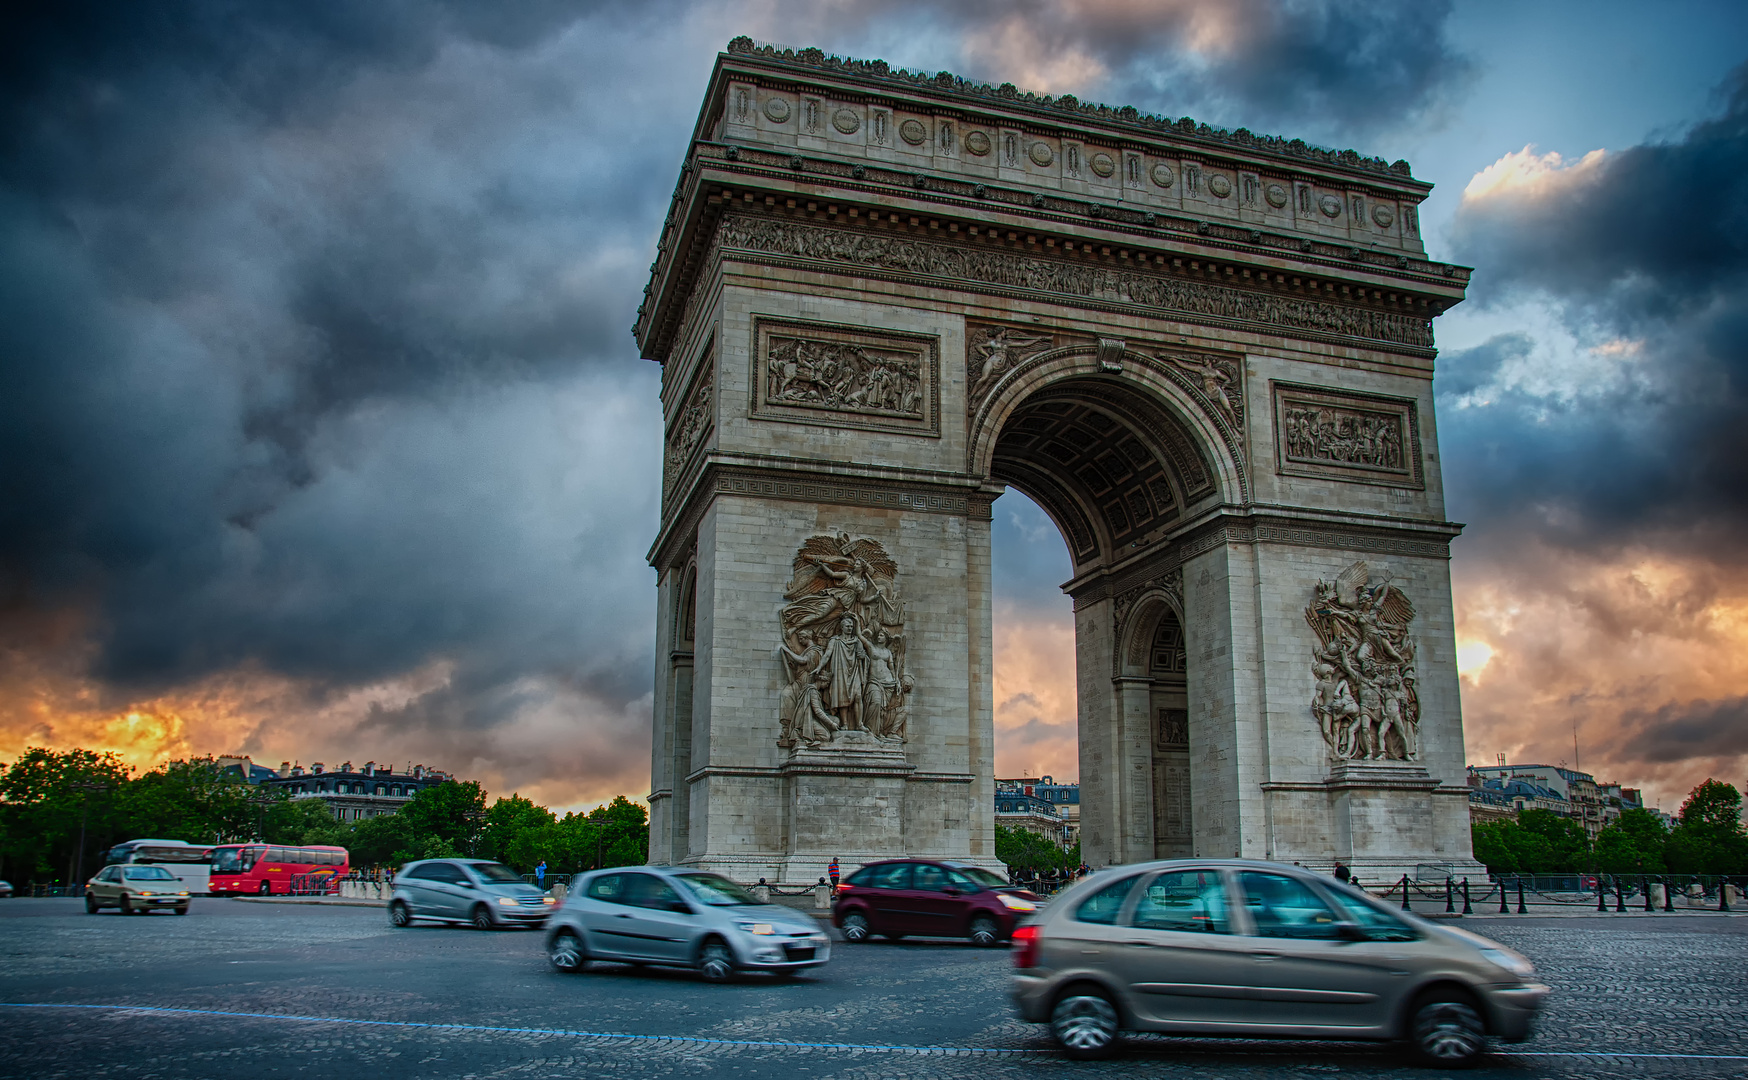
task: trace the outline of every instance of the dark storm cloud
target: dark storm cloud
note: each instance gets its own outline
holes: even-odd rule
[[[1726,758],[1748,755],[1748,698],[1737,697],[1721,700],[1666,704],[1648,712],[1631,712],[1622,719],[1629,738],[1618,750],[1655,763],[1681,762],[1699,758]]]
[[[243,665],[308,681],[313,698],[443,660],[450,674],[442,689],[393,712],[402,724],[478,729],[560,697],[619,722],[627,705],[648,692],[648,573],[639,556],[652,530],[659,441],[653,366],[638,359],[627,331],[654,229],[678,158],[715,43],[699,52],[690,77],[629,94],[633,108],[603,108],[601,87],[638,84],[651,37],[676,6],[393,4],[47,5],[11,22],[0,55],[0,617],[26,627],[49,611],[78,608],[100,643],[94,670],[119,700]],[[636,615],[590,619],[597,606]]]
[[[1737,564],[1748,554],[1742,527],[1748,523],[1748,69],[1739,69],[1724,88],[1722,113],[1673,141],[1637,146],[1525,183],[1466,199],[1453,226],[1459,257],[1477,264],[1477,303],[1539,296],[1550,302],[1579,341],[1620,354],[1618,369],[1554,395],[1507,380],[1489,387],[1503,360],[1526,353],[1527,339],[1515,334],[1440,359],[1441,425],[1453,511],[1485,527],[1529,528],[1560,546],[1602,551],[1648,541]]]
[[[1078,54],[1096,60],[1106,71],[1098,86],[1056,86],[1115,105],[1127,104],[1171,115],[1189,113],[1202,121],[1312,139],[1370,138],[1433,115],[1470,81],[1474,64],[1454,47],[1445,30],[1451,3],[1343,3],[1326,0],[1168,0],[1159,3],[1124,0],[990,0],[956,5],[883,4],[885,8],[924,13],[962,38],[967,75],[1022,84],[1021,71]]]

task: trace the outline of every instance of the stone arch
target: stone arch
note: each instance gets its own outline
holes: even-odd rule
[[[1002,439],[1043,403],[1075,401],[1119,419],[1178,478],[1180,493],[1194,501],[1180,507],[1179,518],[1202,503],[1245,504],[1250,497],[1239,414],[1228,414],[1196,390],[1196,383],[1167,356],[1152,356],[1111,340],[1051,349],[1027,358],[1002,374],[992,386],[975,390],[980,395],[968,410],[967,451],[971,474],[1000,480],[1004,465],[1012,471],[1012,454],[1003,454]],[[1062,499],[1074,486],[1056,478],[1060,492],[1040,491],[1039,503],[1058,520],[1073,549],[1072,517]],[[1041,463],[1022,471],[1038,478],[1059,471]],[[1234,365],[1242,382],[1242,363]],[[1022,479],[1014,483],[1031,493]],[[1082,552],[1073,552],[1078,566]],[[1232,391],[1242,397],[1241,385]]]

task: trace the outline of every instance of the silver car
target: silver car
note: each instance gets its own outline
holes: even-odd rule
[[[1070,1057],[1101,1057],[1116,1050],[1121,1029],[1179,1035],[1404,1040],[1416,1058],[1428,1065],[1460,1067],[1484,1053],[1488,1034],[1513,1042],[1529,1038],[1534,1017],[1548,994],[1527,958],[1478,935],[1430,923],[1297,866],[1241,860],[1178,860],[1118,867],[1093,875],[1052,901],[1047,910],[1016,930],[1014,998],[1023,1020],[1046,1023]]]
[[[544,923],[557,901],[525,881],[511,868],[488,860],[440,859],[407,863],[395,877],[388,907],[390,920],[396,927],[408,927],[416,918],[472,924],[476,929],[489,930],[506,926],[538,926]]]
[[[598,871],[575,879],[565,902],[550,921],[547,939],[550,961],[560,972],[580,972],[593,960],[690,967],[712,982],[730,979],[737,971],[758,970],[787,975],[826,963],[829,958],[830,938],[809,916],[781,906],[760,903],[741,886],[717,874],[653,866]]]

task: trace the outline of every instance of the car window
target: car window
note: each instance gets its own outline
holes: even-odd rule
[[[1359,926],[1368,938],[1375,941],[1418,941],[1419,935],[1416,930],[1393,913],[1346,887],[1338,886],[1333,891],[1339,903],[1352,921]]]
[[[157,866],[130,866],[125,869],[124,876],[127,880],[148,881],[174,880],[173,874]]]
[[[1284,938],[1337,938],[1339,934],[1335,924],[1338,920],[1333,910],[1303,882],[1285,875],[1254,872],[1240,873],[1240,887],[1258,936]]]
[[[99,879],[108,882],[112,882],[118,879],[120,867],[112,866],[106,868],[98,875]]]
[[[865,867],[857,871],[844,880],[846,884],[857,887],[870,887],[874,869]]]
[[[1127,897],[1140,877],[1132,875],[1107,885],[1095,892],[1077,905],[1073,916],[1076,921],[1104,925],[1114,925]]]
[[[644,874],[628,875],[631,879],[629,886],[629,902],[636,906],[652,909],[665,910],[680,902],[680,898],[674,889],[665,881],[652,875]]]
[[[613,903],[628,903],[625,887],[627,875],[617,874],[606,874],[591,879],[586,889],[586,895],[592,899]]]
[[[912,864],[906,863],[886,863],[869,868],[870,874],[869,887],[873,888],[902,890],[910,888]]]
[[[1150,880],[1138,900],[1131,922],[1133,926],[1144,929],[1224,934],[1231,933],[1224,885],[1218,871],[1209,869],[1162,873]]]
[[[523,878],[512,869],[499,863],[487,862],[477,862],[468,864],[474,873],[483,881],[496,884],[503,883],[521,883]]]
[[[954,886],[947,872],[940,867],[930,864],[915,864],[913,868],[912,889],[942,892]]]
[[[1004,888],[1010,884],[1007,880],[982,867],[970,866],[955,866],[953,869],[956,876],[963,877],[981,888]]]
[[[719,875],[699,873],[682,875],[677,879],[683,884],[696,900],[711,906],[750,906],[758,903],[747,891],[737,884]]]
[[[427,880],[433,878],[434,864],[426,864],[414,867],[400,876],[405,879],[414,880]]]
[[[968,875],[956,869],[950,872],[953,886],[967,893],[975,893],[981,891],[984,887]]]

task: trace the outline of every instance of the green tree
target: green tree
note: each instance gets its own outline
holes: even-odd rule
[[[1629,808],[1600,832],[1595,845],[1595,863],[1598,871],[1611,874],[1658,874],[1666,870],[1665,850],[1670,834],[1657,816],[1643,809]]]
[[[519,858],[545,859],[554,872],[574,873],[596,868],[644,864],[648,858],[648,820],[645,808],[618,795],[611,802],[595,808],[584,814],[570,813],[552,826],[537,833],[526,834],[527,850],[518,854]]]
[[[552,811],[516,794],[496,800],[486,812],[477,853],[481,856],[511,865],[526,873],[539,861],[544,835],[557,820]]]
[[[121,809],[134,838],[161,838],[208,844],[256,839],[261,815],[252,798],[254,791],[236,772],[221,772],[211,757],[168,761],[128,784],[121,794]]]
[[[1536,860],[1545,864],[1531,871],[1537,873],[1569,873],[1585,870],[1590,859],[1590,844],[1587,834],[1578,822],[1545,809],[1529,808],[1519,814],[1518,824],[1526,832],[1545,841],[1547,847],[1545,855]],[[1525,853],[1537,850],[1537,846],[1525,839],[1522,849]]]
[[[270,844],[349,846],[351,831],[335,819],[331,810],[321,798],[283,798],[268,806],[261,816],[263,824],[261,839]]]
[[[421,790],[400,809],[397,815],[404,820],[412,846],[422,852],[430,840],[435,838],[446,842],[457,855],[474,855],[486,814],[486,794],[476,781],[459,782],[450,780]]]
[[[1733,785],[1709,778],[1691,792],[1681,809],[1676,827],[1671,831],[1666,848],[1669,869],[1678,873],[1709,874],[1740,874],[1748,871],[1748,837],[1741,820],[1742,797]]]
[[[1073,853],[1074,859],[1070,861],[1071,852],[1064,850],[1058,843],[1039,833],[1025,828],[1011,828],[997,824],[996,829],[996,857],[1012,870],[1049,871],[1067,869],[1078,864],[1078,845]]]
[[[380,866],[396,866],[423,857],[423,843],[415,850],[413,837],[406,818],[398,812],[363,819],[353,823],[342,844],[349,848],[349,858],[352,865],[361,867]]]
[[[77,869],[86,874],[102,863],[101,852],[117,840],[122,823],[117,798],[130,782],[130,771],[115,754],[76,749],[63,752],[30,747],[17,761],[0,765],[0,869],[18,878],[70,880]]]

